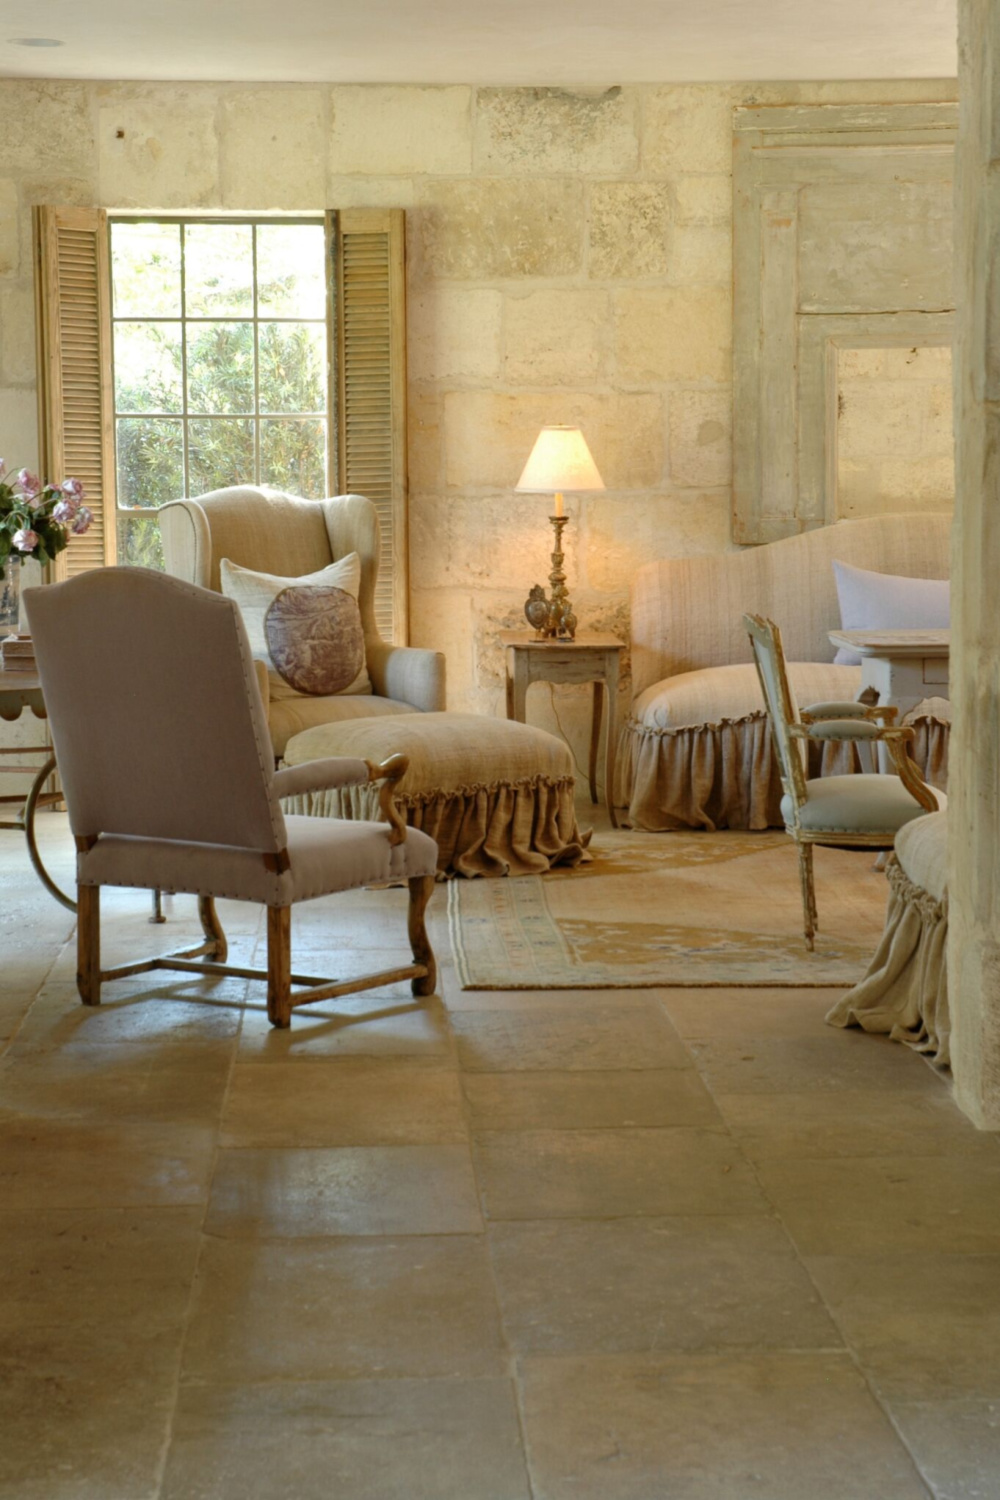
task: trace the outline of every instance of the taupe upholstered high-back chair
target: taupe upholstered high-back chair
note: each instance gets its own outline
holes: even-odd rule
[[[169,503],[158,512],[167,573],[216,591],[220,590],[220,562],[224,558],[245,568],[293,579],[317,571],[355,551],[361,560],[360,606],[368,670],[374,692],[370,695],[343,694],[332,697],[275,699],[269,706],[269,727],[275,754],[280,755],[293,733],[342,718],[423,711],[438,712],[446,708],[445,659],[440,652],[392,645],[381,638],[375,616],[375,591],[382,558],[378,515],[373,503],[358,494],[306,501],[265,487],[239,486]]]
[[[750,638],[780,770],[783,792],[781,811],[786,829],[798,848],[806,945],[811,951],[818,924],[813,871],[813,846],[891,850],[898,830],[912,819],[945,806],[945,795],[927,786],[907,751],[915,733],[911,727],[894,727],[895,708],[869,708],[857,702],[827,702],[800,711],[790,688],[779,628],[770,620],[749,613],[742,618]],[[865,742],[886,745],[896,774],[859,773],[807,779],[805,749],[808,740]]]
[[[381,765],[338,757],[275,772],[261,696],[238,606],[217,593],[144,569],[105,569],[26,593],[25,601],[70,820],[77,847],[79,990],[85,1004],[100,1004],[101,982],[156,967],[267,978],[268,1015],[275,1026],[288,1026],[292,1007],[408,977],[419,995],[434,990],[435,968],[423,916],[433,887],[438,853],[433,839],[406,826],[392,800],[392,787],[407,767],[401,755]],[[413,965],[340,984],[291,974],[289,909],[297,902],[368,884],[408,880]],[[103,884],[196,893],[206,942],[193,950],[102,971],[100,956],[99,897]],[[214,909],[214,896],[263,903],[268,910],[268,967],[266,972],[226,966],[226,943]],[[283,816],[281,797],[381,779],[384,823]]]

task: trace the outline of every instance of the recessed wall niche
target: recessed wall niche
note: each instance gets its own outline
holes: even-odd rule
[[[952,400],[952,352],[948,346],[916,346],[845,348],[837,350],[837,404],[835,446],[835,492],[837,518],[855,519],[893,511],[950,511],[955,500]]]

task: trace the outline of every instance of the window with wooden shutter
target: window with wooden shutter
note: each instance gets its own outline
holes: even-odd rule
[[[57,482],[69,476],[80,480],[94,520],[88,532],[72,541],[51,565],[54,578],[59,579],[116,562],[115,466],[112,417],[107,214],[94,208],[41,206],[34,210],[38,355],[40,458],[43,477]]]
[[[351,209],[328,213],[328,232],[334,268],[331,291],[331,313],[333,328],[336,465],[339,491],[367,496],[377,507],[381,530],[381,552],[375,602],[376,619],[383,638],[405,645],[408,635],[408,556],[406,447],[405,264],[405,214],[399,209]]]

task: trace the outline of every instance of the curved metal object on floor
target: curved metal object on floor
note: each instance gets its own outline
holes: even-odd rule
[[[40,880],[51,895],[71,912],[76,913],[77,908],[76,902],[60,890],[45,868],[37,847],[34,824],[37,805],[45,783],[55,770],[56,765],[55,756],[50,756],[37,774],[26,799],[23,816],[24,831],[30,860]]]

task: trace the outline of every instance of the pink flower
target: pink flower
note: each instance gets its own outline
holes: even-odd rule
[[[39,540],[37,535],[33,530],[22,528],[15,532],[12,538],[13,547],[23,553],[29,553],[35,550]]]
[[[91,510],[85,506],[81,506],[72,522],[71,531],[75,534],[79,535],[87,531],[93,519]]]
[[[73,520],[79,509],[78,503],[72,500],[64,499],[56,504],[52,512],[52,519],[61,524],[68,524]]]
[[[38,476],[31,473],[26,468],[22,468],[17,474],[17,483],[25,498],[32,499],[39,494],[42,488],[41,482]]]
[[[59,486],[64,496],[72,500],[79,502],[83,500],[84,496],[84,490],[81,482],[74,478],[68,478]]]

